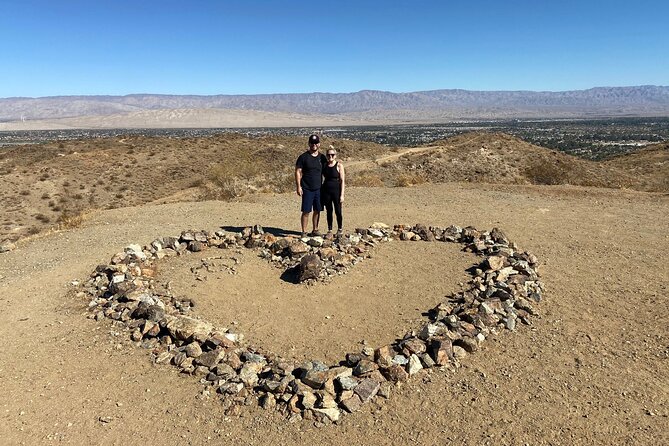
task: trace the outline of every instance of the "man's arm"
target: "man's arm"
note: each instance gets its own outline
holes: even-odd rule
[[[295,172],[295,174],[296,192],[298,196],[302,196],[301,180],[302,178],[302,168],[296,167]]]

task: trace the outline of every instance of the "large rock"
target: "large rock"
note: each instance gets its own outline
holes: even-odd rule
[[[213,330],[214,327],[209,323],[185,316],[178,316],[169,321],[166,327],[171,336],[176,339],[182,341],[188,341],[195,340],[204,341]]]
[[[16,245],[14,243],[7,241],[3,241],[5,242],[0,243],[0,253],[3,253],[11,251],[15,249],[16,249]]]
[[[354,389],[354,393],[358,395],[363,403],[368,401],[375,396],[379,389],[380,385],[378,381],[370,378],[361,381]]]
[[[298,270],[298,280],[301,282],[308,280],[314,279],[318,279],[322,268],[322,264],[319,257],[315,254],[309,254],[304,256],[300,262]]]

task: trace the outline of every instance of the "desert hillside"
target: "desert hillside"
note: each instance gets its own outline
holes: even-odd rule
[[[0,211],[0,239],[13,241],[54,228],[77,225],[84,214],[97,209],[108,209],[168,201],[233,200],[248,194],[285,192],[293,190],[293,162],[306,146],[302,138],[273,136],[259,138],[227,133],[207,138],[177,138],[132,136],[17,146],[0,151],[0,197],[4,205]],[[348,167],[348,186],[404,187],[425,183],[461,183],[574,185],[669,193],[669,167],[666,144],[604,162],[590,161],[529,144],[512,136],[496,133],[468,133],[422,147],[394,148],[371,143],[323,137],[323,149],[332,144],[338,149],[341,161]]]

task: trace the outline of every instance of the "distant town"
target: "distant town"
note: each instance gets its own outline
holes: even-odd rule
[[[299,127],[230,129],[226,128],[198,129],[123,129],[27,131],[0,132],[0,147],[54,141],[114,137],[125,135],[159,136],[180,138],[187,137],[206,137],[226,132],[242,133],[249,136],[264,135],[307,135],[315,131],[334,138],[368,141],[390,146],[402,147],[424,145],[459,134],[474,131],[503,132],[520,138],[530,143],[587,159],[600,160],[635,151],[649,145],[669,140],[669,117],[654,118],[624,118],[581,120],[517,120],[467,121],[437,124],[343,127],[303,128]]]

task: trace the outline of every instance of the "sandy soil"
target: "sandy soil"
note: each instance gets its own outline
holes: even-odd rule
[[[446,184],[404,188],[350,188],[345,213],[347,227],[364,226],[376,221],[502,227],[510,238],[540,257],[547,294],[533,325],[491,339],[458,370],[426,372],[413,378],[384,402],[367,407],[338,424],[317,429],[307,422],[290,424],[276,414],[249,407],[239,418],[226,418],[216,397],[201,396],[202,387],[194,378],[179,375],[173,367],[152,365],[146,352],[133,346],[108,325],[87,319],[86,304],[74,296],[70,281],[83,278],[123,246],[192,228],[214,229],[222,225],[241,226],[254,223],[293,230],[298,226],[297,197],[291,194],[250,196],[244,203],[178,203],[109,210],[93,214],[80,228],[20,243],[18,250],[0,255],[0,338],[0,436],[3,444],[337,444],[510,444],[669,444],[669,341],[667,303],[669,235],[667,224],[669,197],[656,194],[559,186],[547,187]],[[434,246],[418,249],[398,243],[379,249],[347,276],[306,290],[280,282],[276,270],[245,254],[237,273],[195,282],[183,258],[162,268],[163,275],[173,270],[185,292],[200,294],[200,312],[227,324],[233,316],[249,336],[295,356],[321,354],[327,358],[339,351],[360,346],[359,341],[380,342],[403,333],[420,311],[454,288],[472,259],[466,254]],[[307,311],[296,311],[301,301],[308,300]],[[348,326],[361,332],[345,334]]]

